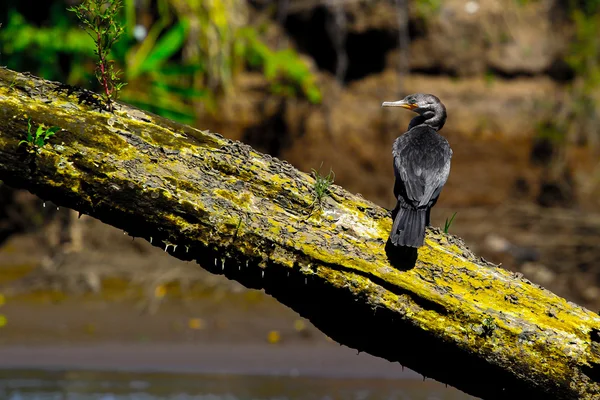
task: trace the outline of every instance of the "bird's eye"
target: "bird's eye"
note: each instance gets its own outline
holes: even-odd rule
[[[416,101],[415,97],[409,97],[407,100],[409,104],[415,104],[416,102]]]

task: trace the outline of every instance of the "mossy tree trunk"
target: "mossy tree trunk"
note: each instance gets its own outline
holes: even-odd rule
[[[0,68],[0,179],[10,186],[27,189],[40,197],[92,216],[121,229],[132,236],[145,238],[181,260],[196,260],[203,268],[238,281],[249,288],[260,288],[304,316],[337,342],[406,366],[425,375],[485,399],[591,399],[600,397],[600,317],[518,276],[474,256],[460,240],[431,228],[414,266],[400,255],[385,250],[391,223],[389,211],[333,185],[320,207],[314,208],[313,178],[281,161],[210,132],[196,130],[121,104],[113,113],[102,111],[93,93]],[[29,117],[34,131],[40,123],[62,129],[37,151],[17,143],[25,138]]]

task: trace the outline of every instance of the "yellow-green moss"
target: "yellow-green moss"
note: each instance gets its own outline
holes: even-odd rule
[[[250,208],[250,194],[246,192],[241,193],[238,195],[236,195],[230,191],[222,189],[216,189],[214,193],[230,201],[239,207],[240,209],[245,210]]]

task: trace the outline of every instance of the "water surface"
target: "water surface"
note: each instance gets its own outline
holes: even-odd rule
[[[0,370],[0,399],[13,400],[155,400],[159,399],[176,400],[416,400],[463,400],[472,398],[454,389],[448,388],[433,381],[423,381],[412,379],[368,379],[354,378],[350,379],[332,378],[269,376],[149,373],[94,371],[8,370]]]

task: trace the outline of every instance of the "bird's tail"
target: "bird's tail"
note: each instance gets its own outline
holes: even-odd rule
[[[394,221],[390,238],[392,243],[396,246],[407,246],[417,248],[423,246],[427,216],[427,209],[418,209],[398,207],[398,212]]]

